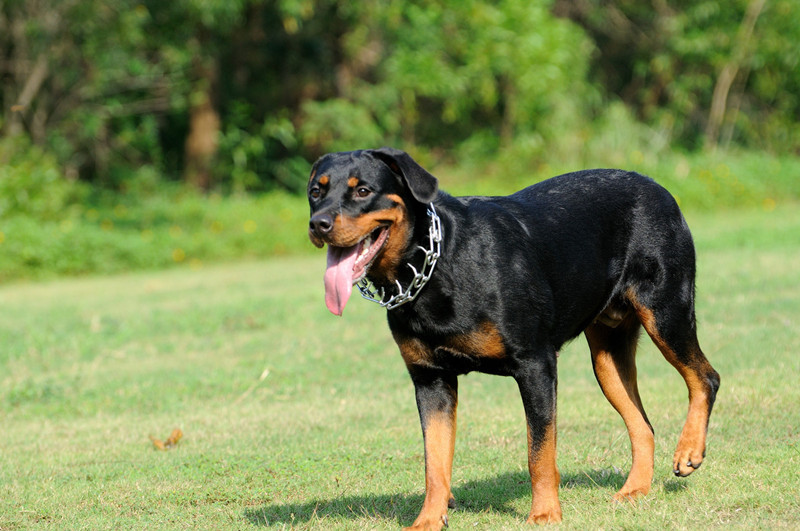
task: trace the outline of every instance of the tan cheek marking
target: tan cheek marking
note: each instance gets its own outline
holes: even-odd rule
[[[334,221],[334,229],[332,232],[331,242],[335,245],[344,246],[349,246],[354,245],[359,241],[367,234],[374,230],[380,225],[388,221],[394,225],[396,221],[396,209],[392,208],[373,212],[354,218],[341,215],[337,215]]]
[[[410,236],[410,229],[407,219],[405,208],[401,205],[369,213],[355,218],[339,215],[335,218],[333,230],[329,241],[338,246],[353,246],[366,235],[382,224],[390,223],[388,239],[384,245],[383,252],[370,270],[375,275],[382,276],[393,283],[397,275],[396,271],[408,244]]]
[[[391,214],[393,218],[390,229],[389,237],[384,247],[383,254],[374,266],[375,272],[381,272],[388,280],[393,282],[396,277],[396,271],[398,266],[407,247],[411,230],[406,216],[405,207],[398,206],[393,208],[385,210],[384,214]]]

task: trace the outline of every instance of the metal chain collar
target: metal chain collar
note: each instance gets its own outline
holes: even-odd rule
[[[407,264],[414,273],[414,277],[405,291],[399,281],[395,280],[399,292],[385,300],[386,296],[384,288],[376,289],[372,282],[368,280],[366,276],[357,284],[363,298],[378,303],[389,311],[415,299],[429,280],[441,254],[441,244],[443,240],[443,233],[440,219],[431,202],[427,211],[431,221],[429,229],[429,250],[421,246],[416,247],[425,253],[424,262],[419,272],[411,263]]]

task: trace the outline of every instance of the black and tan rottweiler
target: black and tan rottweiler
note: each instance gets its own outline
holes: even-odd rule
[[[437,180],[402,150],[382,149],[327,154],[314,163],[307,189],[311,212],[309,237],[316,246],[329,245],[324,297],[330,311],[340,316],[356,283],[364,296],[386,305],[389,326],[413,381],[424,439],[426,491],[423,507],[411,529],[439,529],[447,523],[448,506],[452,506],[451,473],[455,437],[458,375],[474,371],[514,377],[518,385],[527,419],[528,457],[533,496],[528,523],[558,522],[563,517],[557,493],[560,479],[556,464],[556,410],[557,358],[560,347],[583,332],[589,344],[594,372],[603,392],[626,423],[632,447],[632,469],[615,499],[629,499],[648,493],[653,475],[654,435],[638,394],[635,353],[641,326],[685,380],[689,396],[688,414],[673,459],[674,474],[685,477],[702,465],[708,421],[721,379],[699,348],[695,318],[695,253],[691,233],[672,195],[648,177],[622,170],[590,170],[561,175],[504,197],[453,197],[439,190]]]

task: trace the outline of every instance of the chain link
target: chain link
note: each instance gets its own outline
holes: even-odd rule
[[[425,253],[425,259],[419,272],[412,264],[407,264],[414,273],[414,277],[405,291],[398,280],[395,281],[399,292],[387,299],[384,288],[377,289],[365,276],[357,285],[363,298],[378,303],[389,311],[415,299],[430,278],[441,254],[441,246],[443,239],[443,233],[440,219],[432,203],[428,207],[427,213],[430,218],[429,237],[429,250],[421,246],[416,247]]]

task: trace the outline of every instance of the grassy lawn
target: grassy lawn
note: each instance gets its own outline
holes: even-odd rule
[[[421,438],[412,387],[378,306],[353,298],[342,319],[328,314],[322,299],[323,252],[315,256],[119,276],[8,285],[0,289],[0,529],[85,529],[394,529],[411,523],[421,506],[424,486]],[[656,432],[656,473],[651,495],[635,505],[610,502],[631,464],[624,424],[604,398],[593,377],[585,340],[579,337],[560,354],[559,459],[564,529],[799,528],[800,520],[800,207],[792,205],[777,208],[689,215],[699,249],[698,310],[701,345],[723,380],[711,424],[707,459],[700,470],[685,480],[671,475],[671,457],[688,407],[684,382],[648,341],[642,341],[639,359],[641,396]],[[523,411],[513,380],[471,373],[461,379],[458,436],[453,478],[458,507],[449,517],[452,529],[522,529],[530,506]],[[148,436],[165,439],[178,426],[185,437],[169,452],[155,450]]]

